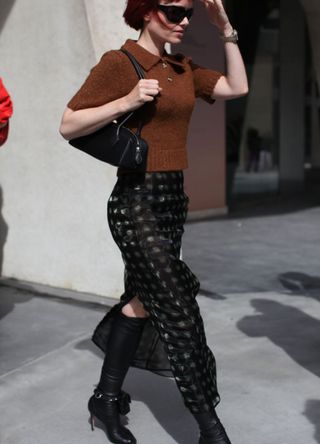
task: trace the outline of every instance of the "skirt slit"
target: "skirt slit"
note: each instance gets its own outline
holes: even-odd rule
[[[181,393],[185,406],[195,413],[212,410],[221,401],[217,390],[215,357],[207,344],[203,322],[196,298],[200,285],[198,279],[180,257],[181,243],[188,207],[189,198],[184,192],[183,171],[167,171],[169,172],[131,173],[119,177],[108,201],[108,222],[114,240],[120,249],[124,265],[124,292],[119,302],[112,307],[95,329],[92,339],[104,352],[107,347],[107,342],[114,315],[136,295],[150,316],[146,324],[131,366],[146,369],[158,374],[174,378]]]

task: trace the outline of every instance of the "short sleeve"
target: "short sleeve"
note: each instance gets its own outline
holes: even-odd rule
[[[205,68],[193,62],[191,58],[188,58],[188,64],[190,65],[193,75],[194,84],[195,90],[195,96],[199,97],[210,104],[212,104],[216,101],[211,96],[217,82],[222,75],[223,77],[223,73],[213,70]]]
[[[123,87],[121,83],[121,55],[119,55],[117,51],[112,50],[105,53],[97,64],[91,69],[90,73],[83,84],[78,91],[67,104],[68,107],[75,111],[76,110],[95,107],[99,106],[117,99],[124,95]]]

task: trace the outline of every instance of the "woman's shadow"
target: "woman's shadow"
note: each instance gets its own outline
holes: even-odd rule
[[[6,242],[8,234],[8,226],[2,214],[3,200],[3,194],[1,186],[0,187],[0,279],[2,276],[3,265],[4,251],[4,246]]]
[[[320,301],[320,277],[296,271],[291,271],[293,272],[288,272],[279,274],[278,278],[283,287],[290,291],[291,294],[300,296],[302,294],[306,296],[311,297],[319,301]]]
[[[260,314],[243,317],[237,324],[238,329],[250,337],[266,337],[276,345],[281,348],[298,364],[320,378],[320,364],[319,360],[320,340],[319,334],[320,328],[320,321],[316,318],[310,316],[297,308],[272,300],[264,299],[252,299],[251,304]]]
[[[314,437],[316,441],[320,444],[320,400],[314,399],[310,399],[306,402],[304,414],[313,425],[314,425],[315,429]]]
[[[177,387],[176,383],[173,379],[156,375],[148,371],[132,368],[129,373],[126,383],[127,390],[132,393],[133,399],[146,405],[154,417],[156,421],[175,442],[181,444],[193,444],[197,442],[198,430],[197,424],[193,419],[190,413],[183,404],[181,395]]]

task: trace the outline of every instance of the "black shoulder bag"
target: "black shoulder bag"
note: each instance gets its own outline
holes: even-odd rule
[[[146,171],[148,146],[146,141],[140,137],[142,126],[141,120],[136,133],[124,126],[127,120],[133,115],[133,111],[108,124],[95,132],[87,135],[69,140],[69,144],[78,149],[92,156],[101,161],[106,162],[114,166],[122,167],[139,171]],[[145,78],[143,70],[131,53],[122,49],[121,51],[127,55],[134,67],[139,78],[141,79]]]

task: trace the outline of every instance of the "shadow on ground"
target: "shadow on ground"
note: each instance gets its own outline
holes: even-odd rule
[[[2,214],[3,200],[3,192],[1,186],[0,187],[0,277],[2,276],[3,258],[4,245],[5,245],[7,239],[8,233],[8,226]],[[0,11],[1,9],[1,2],[0,4]]]
[[[100,357],[102,361],[103,360],[105,355],[100,348],[99,348],[95,345],[91,339],[91,336],[89,336],[89,337],[78,342],[75,346],[76,349],[80,350],[84,350],[89,351],[94,355]],[[103,362],[101,361],[101,367]]]
[[[19,280],[11,278],[6,280],[11,282],[10,284],[0,281],[0,290],[3,295],[8,292],[8,289],[15,291],[15,296],[9,299],[16,303],[21,299],[21,302],[26,302],[34,297],[39,298],[44,298],[50,301],[55,301],[66,305],[80,307],[88,309],[96,310],[105,313],[110,307],[99,302],[77,299],[76,292],[74,298],[51,293],[47,293],[43,291],[39,291],[31,284],[29,285],[26,283],[21,284]],[[5,301],[4,297],[1,301]],[[1,313],[0,318],[1,320]]]
[[[16,292],[14,292],[14,296],[12,293],[8,293],[8,290],[6,286],[3,286],[0,282],[0,320],[2,319],[13,311],[16,305],[16,304],[25,303],[31,300],[33,297],[30,293]]]
[[[252,299],[251,304],[260,314],[243,317],[237,324],[238,329],[250,337],[266,337],[276,345],[281,348],[297,363],[315,375],[320,377],[320,363],[319,359],[320,341],[320,334],[316,335],[315,332],[320,332],[320,321],[308,315],[297,308],[280,303],[276,301],[264,299]]]
[[[107,307],[96,303],[75,300],[56,296],[33,293],[27,290],[0,283],[0,335],[3,339],[0,343],[0,377],[40,358],[63,347],[71,341],[89,336],[92,332],[100,317],[104,316]]]
[[[312,400],[308,400],[306,403],[304,414],[313,425],[314,425],[315,429],[314,437],[316,441],[320,444],[320,424],[319,420],[320,416],[320,400],[316,400],[314,399]]]
[[[283,287],[290,291],[293,295],[295,294],[299,295],[303,294],[311,297],[319,301],[320,301],[320,277],[308,275],[309,274],[293,271],[295,272],[288,272],[279,274],[278,278]]]
[[[205,289],[201,287],[199,291],[199,295],[200,294],[210,299],[217,300],[225,300],[226,298],[226,297],[216,292],[209,290]]]
[[[15,0],[0,0],[0,12],[1,10],[0,19],[0,34],[6,21],[15,2]]]
[[[198,431],[197,426],[190,413],[183,404],[181,395],[178,390],[176,383],[173,379],[160,376],[138,369],[133,369],[126,383],[129,392],[131,392],[133,399],[145,403],[156,420],[169,436],[178,444],[194,444],[197,440]]]

